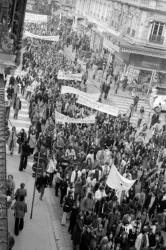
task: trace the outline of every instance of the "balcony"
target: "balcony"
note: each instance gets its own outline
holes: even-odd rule
[[[149,42],[159,44],[163,44],[164,42],[164,37],[162,36],[151,35],[149,39]]]

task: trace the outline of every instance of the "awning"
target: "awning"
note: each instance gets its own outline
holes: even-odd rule
[[[134,46],[134,44],[132,47],[132,45],[128,47],[125,47],[121,46],[121,52],[134,54],[145,55],[147,56],[159,58],[166,59],[166,51],[164,50],[160,50],[154,49],[143,47]]]

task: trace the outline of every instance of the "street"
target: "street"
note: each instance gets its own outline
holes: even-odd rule
[[[19,156],[7,156],[7,168],[8,174],[13,174],[16,185],[16,189],[18,188],[21,182],[25,183],[28,194],[26,200],[28,208],[28,212],[25,216],[25,225],[23,231],[18,235],[20,236],[15,236],[15,245],[13,250],[61,250],[71,250],[72,248],[70,237],[69,233],[67,232],[67,228],[60,225],[62,214],[62,209],[59,205],[59,198],[55,198],[54,193],[54,189],[47,188],[42,202],[39,198],[39,194],[37,190],[36,191],[33,214],[33,218],[30,220],[30,214],[32,198],[33,188],[34,182],[34,178],[32,178],[32,170],[29,164],[27,168],[24,172],[18,172],[19,160]],[[9,209],[8,224],[9,222],[9,232],[14,236],[14,217],[13,210]]]

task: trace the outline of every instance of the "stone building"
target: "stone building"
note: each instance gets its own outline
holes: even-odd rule
[[[91,48],[111,55],[115,55],[114,66],[116,72],[122,72],[128,75],[129,79],[137,79],[141,84],[146,82],[151,84],[156,81],[161,84],[166,83],[166,0],[77,0],[75,7],[75,26],[79,27],[84,26],[85,33],[87,30],[88,24],[91,23],[91,29],[88,33],[91,41]]]
[[[5,126],[6,122],[5,117],[6,112],[5,107],[5,91],[4,76],[11,73],[20,63],[20,58],[22,45],[23,27],[26,5],[26,0],[0,0],[0,250],[8,250],[8,231],[7,208],[6,185],[6,151],[5,130]]]

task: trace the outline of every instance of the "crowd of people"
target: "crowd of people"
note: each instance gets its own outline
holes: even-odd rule
[[[133,111],[138,105],[139,98],[135,98],[129,114],[120,114],[116,117],[101,113],[77,103],[77,96],[73,94],[61,94],[61,86],[70,86],[86,92],[86,82],[84,78],[85,73],[77,61],[72,61],[65,56],[63,48],[68,45],[66,39],[72,32],[70,25],[66,25],[64,20],[58,27],[59,42],[55,43],[33,39],[26,39],[26,50],[23,57],[23,69],[28,73],[22,78],[17,78],[14,85],[20,84],[22,93],[29,103],[29,116],[31,123],[27,136],[23,129],[17,137],[17,142],[20,146],[19,151],[21,156],[19,170],[23,171],[27,166],[27,158],[32,153],[34,157],[34,164],[32,168],[37,177],[36,188],[40,193],[40,197],[42,201],[45,187],[55,185],[55,196],[60,196],[60,205],[63,209],[62,226],[66,225],[69,218],[69,225],[68,230],[71,235],[74,250],[151,250],[159,250],[166,249],[164,238],[166,227],[166,189],[164,185],[165,179],[166,154],[165,147],[165,125],[161,127],[160,114],[153,113],[150,127],[153,131],[153,136],[148,138],[149,124],[141,124],[144,111],[141,107],[138,123],[139,130],[131,124],[130,119]],[[114,165],[124,178],[137,181],[128,192],[123,192],[119,198],[117,190],[111,189],[106,183],[110,169]],[[76,118],[83,118],[92,114],[96,114],[96,124],[73,124],[67,123],[63,124],[56,122],[55,110],[69,117]],[[82,82],[58,80],[58,70],[74,73],[82,73],[83,77]],[[102,78],[103,69],[98,68],[98,75]],[[36,32],[37,26],[31,26],[30,32]],[[46,34],[41,25],[38,34]],[[13,138],[13,134],[17,135],[14,127],[9,138]],[[18,233],[18,219],[15,226],[16,236]],[[106,71],[110,71],[110,67],[105,66]],[[22,196],[19,201],[24,203]],[[20,230],[22,227],[22,221],[20,221]],[[106,90],[106,99],[108,94]]]

